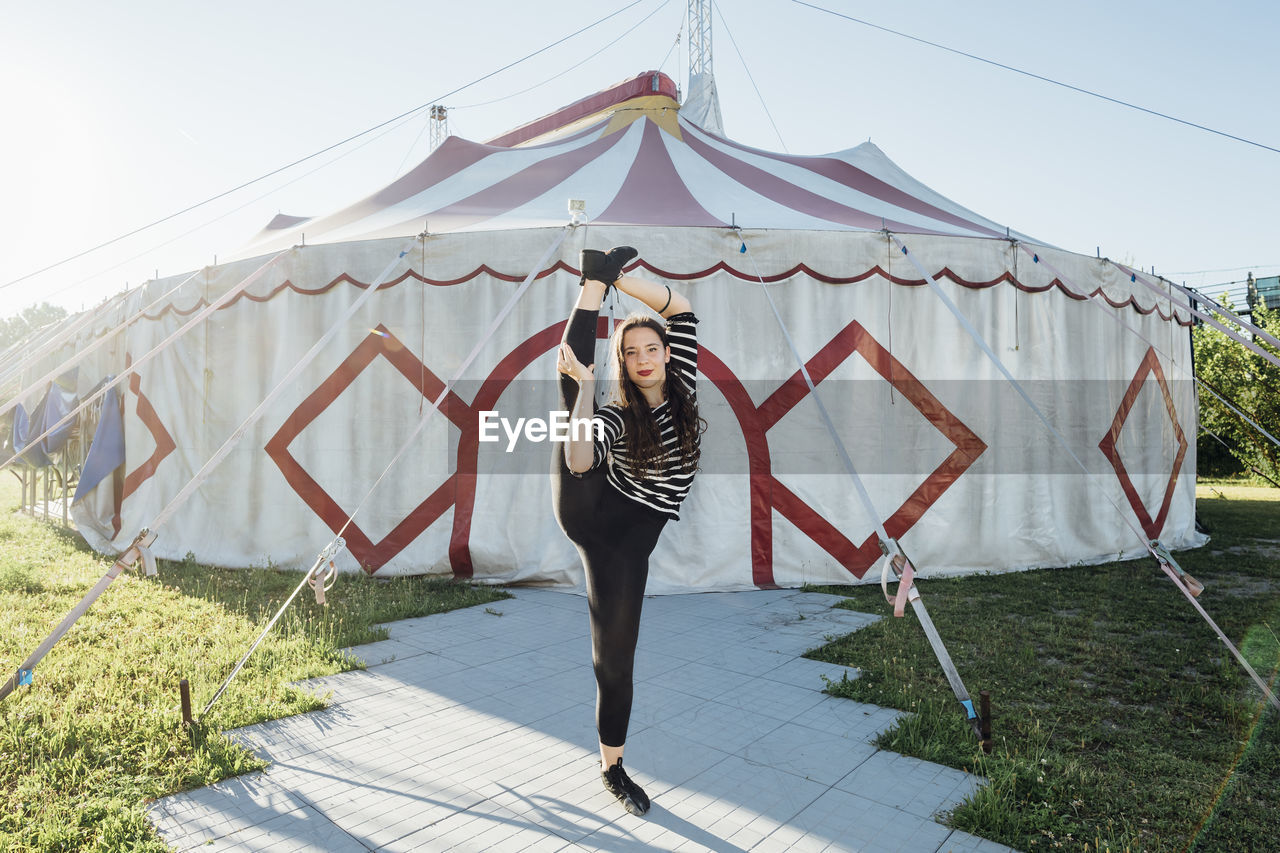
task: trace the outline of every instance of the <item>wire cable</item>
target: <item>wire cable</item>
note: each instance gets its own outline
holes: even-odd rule
[[[260,201],[321,171],[342,159],[368,146],[407,123],[407,117],[404,121],[388,126],[382,132],[370,137],[360,144],[269,190],[245,202],[168,239],[96,273],[47,292],[44,297],[60,295],[105,273],[117,269],[206,228]]]
[[[671,0],[664,0],[661,4],[651,12],[616,38],[571,66],[547,79],[522,90],[489,101],[450,108],[457,110],[468,109],[495,104],[527,93],[557,79],[574,70],[616,44],[668,5]]]
[[[42,268],[1,284],[1,290],[46,272],[211,203],[315,158],[395,122],[405,119],[443,100],[514,67],[559,45],[599,25],[644,1],[634,0],[625,6],[543,47],[436,98],[367,129],[315,152],[169,215],[77,253]]]
[[[674,41],[671,47],[662,61],[658,66],[658,70],[662,71],[674,51],[680,46],[686,21],[683,17],[681,23]]]
[[[1276,263],[1260,264],[1230,268],[1211,269],[1191,271],[1177,271],[1169,273],[1169,275],[1194,275],[1212,273],[1246,271],[1269,267],[1280,267],[1280,262]],[[1225,283],[1227,284],[1244,283],[1241,281]]]
[[[735,40],[719,5],[713,2],[712,6],[716,13],[720,16],[720,20],[725,29],[736,52],[764,110],[785,153],[790,153],[757,85],[744,57]]]
[[[1164,113],[1009,65],[992,60],[862,19],[848,15],[801,0],[792,0],[794,3],[878,30],[1015,73],[1154,116],[1276,153],[1280,153],[1279,148]]]

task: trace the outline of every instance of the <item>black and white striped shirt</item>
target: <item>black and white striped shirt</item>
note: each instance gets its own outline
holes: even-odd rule
[[[669,404],[666,400],[652,410],[658,424],[664,456],[659,471],[647,471],[645,480],[636,474],[637,467],[628,453],[628,443],[620,408],[613,404],[600,408],[593,417],[603,428],[592,427],[595,440],[593,468],[605,461],[608,481],[624,495],[675,520],[679,518],[678,508],[689,492],[694,476],[693,472],[682,473],[680,446]],[[696,394],[695,376],[697,363],[696,317],[691,311],[670,316],[666,322],[666,332],[672,360],[667,364],[668,381],[679,381],[688,391],[693,399]]]

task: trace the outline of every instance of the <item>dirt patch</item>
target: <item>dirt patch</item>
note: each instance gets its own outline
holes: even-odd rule
[[[1277,581],[1270,579],[1233,573],[1221,575],[1214,579],[1213,584],[1214,589],[1222,594],[1234,597],[1251,597],[1268,594],[1277,589]]]
[[[1250,545],[1238,545],[1212,551],[1211,555],[1216,556],[1226,554],[1230,554],[1246,556],[1259,556],[1272,560],[1280,560],[1280,539],[1253,539]]]

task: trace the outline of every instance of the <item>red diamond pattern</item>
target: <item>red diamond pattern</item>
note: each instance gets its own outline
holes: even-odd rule
[[[1099,444],[1099,448],[1112,465],[1128,500],[1149,539],[1158,539],[1166,521],[1181,466],[1189,446],[1180,424],[1167,382],[1154,349],[1149,347],[1122,400],[1108,431]],[[1148,374],[1153,375],[1158,383],[1177,441],[1178,449],[1158,513],[1153,519],[1138,493],[1126,469],[1117,447],[1124,424],[1142,389]]]

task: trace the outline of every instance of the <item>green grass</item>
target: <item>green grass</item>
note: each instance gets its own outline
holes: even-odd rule
[[[1275,711],[1261,712],[1260,693],[1203,622],[1149,560],[1099,566],[921,582],[927,605],[970,689],[994,694],[996,750],[988,757],[979,753],[913,616],[888,618],[809,655],[862,668],[862,678],[830,685],[834,694],[916,712],[879,739],[882,747],[983,774],[990,784],[950,817],[957,828],[1025,850],[1272,850],[1280,833],[1280,728]],[[225,571],[181,561],[162,565],[159,579],[125,574],[38,666],[35,683],[0,702],[0,851],[163,851],[142,810],[148,800],[259,768],[262,762],[220,734],[228,729],[318,708],[323,702],[288,685],[293,681],[352,668],[338,649],[384,637],[376,623],[497,600],[502,592],[418,577],[385,581],[343,576],[323,609],[304,591],[208,718],[189,733],[180,726],[178,679],[189,679],[197,713],[301,575],[264,568]],[[1280,539],[1280,491],[1215,481],[1200,487],[1200,513],[1213,530],[1209,547],[1176,555],[1185,568],[1206,583],[1204,605],[1265,676],[1273,679],[1280,661],[1280,553],[1262,539]],[[17,494],[0,482],[0,672],[5,678],[110,565],[73,535],[11,513]],[[847,596],[842,606],[884,614],[878,587],[823,588]]]
[[[164,851],[143,810],[147,801],[262,767],[260,760],[222,735],[224,730],[324,707],[322,700],[288,685],[293,681],[348,670],[357,665],[338,650],[387,636],[376,623],[485,603],[508,596],[499,590],[424,578],[375,579],[342,575],[322,608],[305,589],[210,713],[189,732],[181,726],[178,680],[188,678],[196,715],[303,575],[266,568],[221,571],[189,562],[161,563],[157,579],[130,572],[120,576],[37,668],[33,686],[18,689],[0,704],[0,851]],[[6,679],[106,570],[111,561],[89,550],[76,535],[14,513],[18,492],[6,483],[0,490],[0,678]]]
[[[992,691],[995,748],[990,756],[981,755],[910,608],[901,621],[890,617],[808,654],[813,658],[861,667],[862,677],[829,685],[835,695],[915,712],[877,740],[883,748],[973,771],[990,782],[950,816],[951,826],[1024,850],[1217,851],[1277,849],[1280,827],[1280,719],[1234,658],[1151,559],[1131,562],[920,582],[923,598],[970,692]],[[1280,651],[1280,491],[1220,482],[1199,487],[1199,512],[1212,531],[1209,546],[1175,555],[1183,568],[1206,584],[1200,602],[1263,677],[1274,685]],[[847,596],[841,605],[865,612],[887,613],[877,586],[822,589]]]

